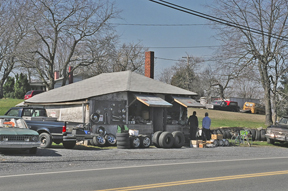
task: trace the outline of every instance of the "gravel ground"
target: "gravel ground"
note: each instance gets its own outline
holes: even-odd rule
[[[37,155],[31,155],[26,152],[5,152],[0,153],[0,171],[1,175],[8,174],[54,171],[59,170],[64,171],[68,170],[106,168],[110,168],[122,166],[130,166],[145,165],[169,163],[188,162],[210,161],[219,160],[231,160],[257,158],[278,157],[288,157],[287,148],[277,147],[228,147],[204,148],[195,148],[183,147],[180,149],[165,149],[152,147],[145,149],[109,149],[105,150],[81,146],[74,149],[55,148],[43,149],[38,149]]]

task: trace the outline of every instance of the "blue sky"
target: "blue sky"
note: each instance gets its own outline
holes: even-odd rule
[[[161,58],[176,60],[180,59],[188,54],[194,56],[208,58],[212,55],[213,49],[208,47],[202,48],[154,48],[157,47],[188,47],[211,46],[216,46],[220,44],[212,37],[217,33],[208,24],[207,20],[185,13],[145,0],[116,0],[116,7],[122,11],[120,15],[123,18],[115,20],[114,23],[131,24],[166,24],[170,25],[177,24],[198,24],[191,26],[139,26],[121,25],[116,27],[117,33],[121,36],[120,40],[127,43],[132,42],[136,43],[140,41],[146,47],[152,47],[148,50],[154,51],[156,59],[155,60],[155,78],[158,78],[162,70],[175,64],[175,61],[160,59]],[[166,1],[201,12],[208,14],[210,10],[204,7],[206,3],[212,2],[212,0],[168,0]],[[212,64],[207,62],[206,64]]]

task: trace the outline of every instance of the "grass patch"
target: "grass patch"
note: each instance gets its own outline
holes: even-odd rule
[[[224,111],[216,110],[212,110],[202,109],[192,108],[188,110],[196,111],[199,123],[199,127],[202,127],[202,120],[205,116],[205,112],[208,112],[209,116],[211,119],[211,129],[213,129],[221,127],[239,127],[256,128],[261,127],[265,128],[266,127],[265,122],[265,115],[253,114],[249,113],[233,112]],[[193,112],[188,112],[191,113]]]
[[[18,104],[24,101],[23,99],[18,99],[2,98],[4,99],[0,99],[0,115],[4,115],[8,110],[9,109],[12,107],[13,107]]]

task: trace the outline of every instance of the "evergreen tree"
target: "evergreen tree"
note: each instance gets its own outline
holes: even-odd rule
[[[8,76],[5,83],[3,87],[4,97],[7,98],[14,98],[14,90],[15,78]]]
[[[21,73],[19,74],[21,75],[17,74],[16,75],[16,81],[14,87],[14,97],[18,99],[23,99],[26,92],[30,90],[30,87],[27,77],[28,76]]]

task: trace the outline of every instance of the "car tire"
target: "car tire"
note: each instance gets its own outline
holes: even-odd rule
[[[175,131],[171,133],[173,134],[172,135],[174,139],[173,147],[176,148],[181,148],[185,143],[185,138],[183,133],[179,131]]]
[[[261,134],[259,130],[257,128],[256,133],[255,141],[256,140],[257,141],[261,141]]]
[[[129,133],[127,132],[123,133],[116,133],[117,147],[117,149],[130,149],[130,144]]]
[[[93,137],[93,141],[94,145],[101,147],[105,146],[106,145],[106,141],[104,136],[100,135],[95,136]]]
[[[141,143],[140,141],[140,147],[143,148],[149,148],[151,144],[151,138],[150,140],[149,136],[145,135],[139,135]]]
[[[162,133],[162,131],[157,131],[153,134],[152,141],[152,142],[155,147],[160,148],[159,142],[159,138]]]
[[[140,142],[141,144],[140,138],[137,136],[131,136],[130,139],[131,148],[139,148],[140,146]]]
[[[162,148],[170,148],[172,147],[174,143],[174,139],[172,134],[171,133],[166,131],[167,132],[162,132],[160,136],[159,137],[159,146]]]
[[[224,144],[223,140],[219,140],[219,146],[224,146]]]
[[[106,134],[105,137],[106,143],[111,146],[115,146],[117,143],[116,137],[112,134]]]
[[[213,144],[215,147],[219,146],[219,144],[218,140],[214,140],[213,143]]]
[[[76,143],[76,141],[64,141],[63,144],[64,148],[69,149],[73,149],[75,147]]]
[[[51,147],[52,142],[51,140],[51,136],[47,133],[41,133],[39,136],[40,143],[40,147],[43,148],[47,148]]]
[[[256,130],[255,129],[251,129],[252,141],[255,141],[256,135]]]
[[[261,129],[260,133],[261,135],[261,141],[266,141],[266,135],[265,137],[266,131],[265,129]]]
[[[275,144],[275,140],[268,138],[266,139],[268,140],[266,140],[268,144]]]
[[[34,148],[29,149],[29,154],[31,154],[35,155],[37,152],[37,147],[32,147]]]

